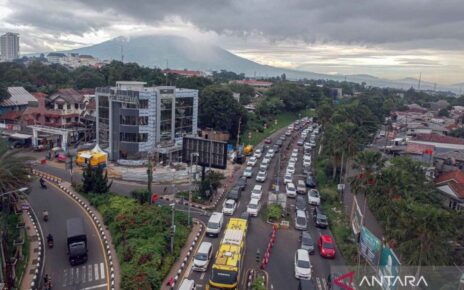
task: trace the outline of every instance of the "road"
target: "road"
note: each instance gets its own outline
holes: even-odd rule
[[[269,263],[266,270],[269,274],[270,279],[271,289],[298,289],[298,281],[294,276],[294,253],[299,247],[299,234],[301,233],[293,228],[294,208],[295,199],[287,199],[287,204],[290,215],[290,220],[292,225],[288,230],[282,229],[277,232],[276,241],[271,254]],[[285,156],[289,156],[293,148],[300,147],[299,156],[294,177],[295,183],[298,175],[303,176],[302,162],[303,151],[302,147],[295,145],[300,133],[296,132],[291,136],[287,137],[279,153],[274,156],[267,171],[268,175],[267,179],[263,184],[263,195],[261,202],[267,203],[268,194],[276,180],[279,171],[279,178],[280,192],[285,192],[285,188],[283,184],[283,177],[288,160]],[[252,218],[249,224],[246,246],[246,253],[242,269],[243,273],[248,269],[257,267],[256,260],[256,253],[258,248],[263,255],[269,241],[272,226],[266,223],[262,217]],[[328,260],[321,257],[317,248],[315,254],[311,256],[311,261],[313,265],[313,279],[319,290],[327,289],[326,280],[330,272],[330,267],[334,266],[345,265],[341,255],[336,255],[336,259]],[[253,176],[249,179],[248,185],[243,193],[237,210],[233,216],[238,216],[245,211],[253,188],[255,184],[259,184],[255,180],[259,165],[259,162],[254,168]],[[200,273],[191,271],[191,265],[187,268],[186,275],[189,279],[194,279],[197,285],[197,289],[204,289],[208,281],[211,270],[211,262],[208,269],[205,273]],[[312,219],[308,219],[309,223],[308,231],[310,232],[315,242],[321,233],[327,234],[331,234],[329,229],[318,229],[313,226]],[[205,237],[204,241],[208,241],[213,244],[214,250],[217,250],[221,237],[215,238]],[[285,128],[271,136],[273,144],[284,132]],[[218,205],[217,211],[221,211],[222,205]],[[240,289],[243,289],[243,283]]]
[[[81,290],[100,289],[109,289],[107,279],[107,267],[102,244],[96,230],[93,225],[92,221],[76,202],[50,183],[47,183],[48,189],[41,189],[37,180],[31,184],[31,192],[29,198],[31,205],[38,214],[43,232],[45,238],[50,232],[54,238],[54,248],[45,248],[45,265],[44,274],[49,274],[52,278],[53,289],[77,289]],[[88,244],[88,261],[84,264],[72,267],[68,261],[66,237],[66,220],[74,217],[82,217],[84,220]],[[49,222],[44,222],[42,218],[43,209],[49,211]]]

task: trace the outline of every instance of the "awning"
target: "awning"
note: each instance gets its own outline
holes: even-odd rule
[[[32,138],[32,136],[30,135],[18,133],[13,133],[15,134],[12,134],[8,137],[15,139],[19,139],[24,140]]]

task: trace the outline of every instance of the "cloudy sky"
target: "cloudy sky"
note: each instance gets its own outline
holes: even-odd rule
[[[173,34],[213,43],[242,56],[264,64],[330,74],[369,74],[390,79],[417,77],[422,72],[422,79],[443,84],[464,83],[464,0],[298,0],[117,0],[0,0],[0,32],[13,31],[21,34],[21,49],[23,53],[57,50],[80,47],[101,42],[120,35],[161,34]]]

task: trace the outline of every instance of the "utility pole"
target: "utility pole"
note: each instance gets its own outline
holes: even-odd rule
[[[242,117],[240,115],[238,122],[237,140],[236,148],[238,148],[240,143],[240,137],[241,121]]]
[[[192,193],[192,189],[193,165],[193,156],[198,157],[199,154],[197,152],[193,152],[191,153],[190,164],[190,171],[191,171],[189,175],[190,183],[188,201],[188,225],[190,228],[191,222],[191,211]]]
[[[170,205],[172,209],[171,229],[171,238],[170,249],[172,255],[174,251],[174,241],[176,229],[175,222],[175,203],[173,203]]]
[[[151,156],[149,152],[148,157],[148,166],[147,170],[148,180],[147,189],[150,195],[152,194],[152,190],[153,174],[153,167],[151,159]]]

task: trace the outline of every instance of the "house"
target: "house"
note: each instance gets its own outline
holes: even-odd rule
[[[30,105],[36,105],[36,99],[28,92],[22,87],[8,87],[7,90],[9,97],[0,103],[0,121],[3,123],[13,124],[17,124],[20,119],[22,114],[26,108]]]
[[[56,52],[52,52],[48,54],[47,55],[47,61],[52,64],[63,64],[63,62],[66,57],[67,56],[63,53]]]
[[[410,157],[414,160],[426,163],[432,163],[433,159],[432,154],[434,150],[434,146],[430,145],[420,144],[411,143],[407,144],[405,149],[402,153],[402,155],[406,155]]]
[[[411,143],[429,145],[435,147],[435,152],[439,153],[440,152],[444,152],[454,150],[464,150],[464,139],[449,136],[445,136],[431,133],[433,134],[416,134],[414,138],[409,140],[407,144]]]
[[[443,202],[445,206],[453,210],[461,211],[464,210],[464,172],[457,170],[453,171],[444,173],[437,178],[436,177],[435,184],[437,189],[443,196]]]
[[[80,93],[73,89],[60,89],[55,93],[49,96],[49,109],[45,114],[45,122],[52,126],[60,126],[65,127],[74,126],[79,123],[79,118],[85,108],[85,104],[83,102],[84,97]]]
[[[453,151],[449,151],[435,154],[433,157],[434,157],[434,163],[437,169],[441,172],[445,172],[459,170],[464,170],[464,151],[456,150],[451,150]]]

